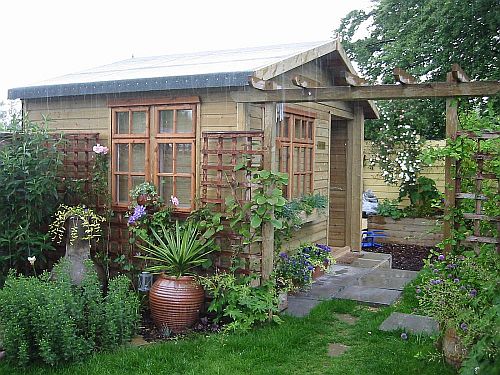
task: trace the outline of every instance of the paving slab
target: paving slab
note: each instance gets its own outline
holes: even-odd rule
[[[430,335],[439,332],[439,327],[438,322],[434,319],[426,316],[409,314],[394,312],[380,325],[379,329],[383,331],[390,331],[397,330],[401,329],[407,332],[417,334],[421,333]]]
[[[283,312],[286,314],[292,316],[299,317],[303,317],[309,314],[312,309],[321,302],[320,300],[309,298],[290,296],[288,298],[288,308]]]
[[[351,266],[355,267],[370,268],[378,268],[391,269],[392,265],[392,255],[388,254],[381,253],[365,252],[361,252],[357,258],[351,262]]]
[[[403,290],[404,286],[411,281],[417,276],[418,272],[414,271],[396,270],[392,270],[377,269],[368,274],[361,276],[359,279],[358,285],[363,286],[375,287],[388,289]]]
[[[345,288],[340,291],[334,298],[353,300],[366,303],[381,305],[390,305],[396,301],[401,295],[401,291],[397,290],[379,288],[375,288],[363,286],[352,285]]]
[[[344,354],[350,347],[346,345],[338,343],[329,343],[328,351],[328,355],[331,357],[338,357]]]
[[[305,298],[323,300],[328,300],[333,298],[333,296],[339,293],[344,286],[334,285],[329,283],[327,284],[318,285],[314,285],[310,290],[296,293],[295,296],[301,298]]]

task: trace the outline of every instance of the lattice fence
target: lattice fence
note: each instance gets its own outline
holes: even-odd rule
[[[263,141],[264,135],[262,131],[232,131],[228,132],[203,132],[202,161],[201,201],[204,205],[213,204],[215,210],[222,211],[224,207],[225,198],[232,195],[243,204],[251,199],[252,189],[251,177],[246,170],[235,171],[234,167],[243,161],[249,167],[255,167],[261,170],[263,163]],[[242,238],[232,232],[225,230],[219,234],[217,240],[222,250],[216,261],[216,266],[224,269],[230,266],[232,257],[236,255],[244,264],[243,273],[249,273],[256,271],[260,272],[261,264],[261,248],[260,243],[250,247],[242,247]]]
[[[500,217],[493,217],[485,215],[483,211],[484,205],[488,203],[489,199],[484,193],[485,181],[490,180],[490,187],[496,188],[500,197],[500,185],[498,176],[485,170],[485,161],[492,159],[493,155],[485,150],[481,143],[488,140],[500,138],[500,132],[484,132],[480,135],[470,132],[458,131],[457,136],[466,136],[476,142],[476,151],[473,158],[477,166],[475,176],[464,175],[462,168],[462,163],[467,161],[457,160],[455,166],[456,170],[455,177],[455,190],[457,202],[457,206],[460,206],[460,200],[474,200],[474,211],[464,213],[464,219],[471,221],[473,233],[465,239],[465,243],[471,243],[477,249],[480,243],[496,244],[497,250],[500,254]],[[462,181],[466,178],[474,181],[472,191],[463,191],[463,186]],[[486,230],[482,222],[491,222],[496,223],[496,237],[491,230]]]

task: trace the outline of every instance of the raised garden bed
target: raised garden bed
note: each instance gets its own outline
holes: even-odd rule
[[[368,230],[384,230],[385,237],[376,238],[378,242],[410,245],[429,246],[433,246],[442,241],[442,220],[438,218],[404,218],[396,220],[388,217],[378,216],[370,216],[368,219]]]

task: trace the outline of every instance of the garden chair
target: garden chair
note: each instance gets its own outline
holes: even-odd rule
[[[362,249],[367,248],[373,249],[374,248],[378,248],[382,246],[382,244],[378,243],[376,240],[377,238],[386,237],[383,230],[368,230],[364,229],[363,231],[362,229]]]

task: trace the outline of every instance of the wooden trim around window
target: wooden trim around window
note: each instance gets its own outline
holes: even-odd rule
[[[200,98],[196,96],[192,96],[190,97],[169,97],[147,98],[113,99],[109,99],[107,103],[107,107],[120,107],[143,106],[163,105],[188,104],[195,104],[200,103]]]

